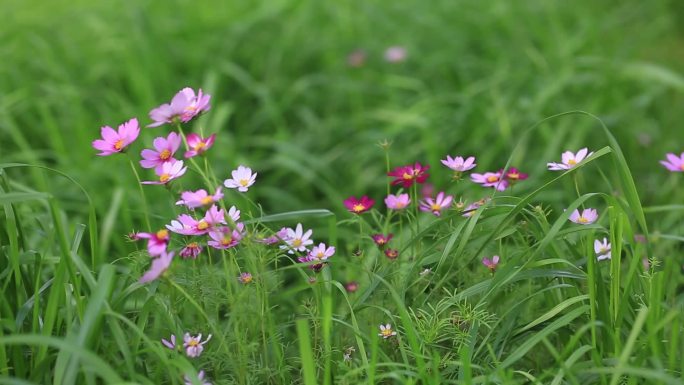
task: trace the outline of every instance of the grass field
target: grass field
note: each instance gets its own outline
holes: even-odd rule
[[[684,6],[678,1],[492,1],[456,0],[412,1],[119,1],[0,1],[0,14],[6,15],[0,34],[0,362],[0,384],[201,384],[199,373],[211,384],[684,384],[683,175],[660,165],[668,153],[684,153]],[[188,210],[176,204],[181,191],[203,188],[212,192],[240,165],[247,165],[259,174],[247,193],[224,187],[220,208],[238,207],[245,229],[237,246],[222,250],[207,248],[207,238],[172,234],[168,249],[177,255],[166,273],[151,282],[139,283],[152,262],[145,241],[131,242],[130,234],[157,231]],[[138,165],[140,151],[178,128],[173,123],[150,129],[149,111],[167,102],[185,86],[211,94],[211,109],[182,125],[183,133],[216,134],[216,143],[200,158],[185,159],[189,170],[168,188],[138,183],[156,176]],[[298,224],[313,231],[313,241],[335,247],[335,254],[319,269],[299,260],[307,255],[257,241]],[[439,217],[417,209],[424,185],[392,186],[388,171],[418,162],[430,166],[427,184],[455,198]],[[92,144],[105,124],[115,128],[135,116],[141,123],[140,135],[123,155],[97,156]],[[530,175],[503,192],[477,185],[468,175],[514,167]],[[567,171],[549,171],[546,164],[585,147],[595,154]],[[447,156],[476,156],[477,167],[453,181],[453,172],[439,162]],[[344,200],[365,195],[376,201],[372,209],[359,215],[347,211]],[[401,191],[412,197],[409,209],[387,210],[384,197]],[[568,220],[574,209],[597,208],[597,222],[579,225]],[[177,256],[190,241],[201,242],[205,250],[195,259]],[[598,261],[593,242],[606,238],[613,258]],[[196,341],[183,347],[183,334],[211,336],[198,354]],[[403,47],[407,56],[393,63],[384,56],[388,47]],[[389,244],[380,248],[370,236],[393,233]],[[481,260],[499,255],[500,263],[489,270]],[[178,340],[173,350],[161,343],[173,334]],[[464,217],[464,208],[480,200],[482,205]],[[237,278],[250,272],[248,284]]]

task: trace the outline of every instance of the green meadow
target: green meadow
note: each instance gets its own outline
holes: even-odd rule
[[[0,172],[0,384],[545,384],[562,385],[683,384],[684,358],[684,165],[672,172],[661,164],[667,153],[684,154],[684,4],[680,1],[499,0],[361,1],[166,1],[4,0],[0,6]],[[182,191],[204,189],[212,193],[221,185],[224,196],[215,207],[240,209],[240,220],[228,219],[236,245],[212,248],[210,235],[187,236],[171,231],[167,251],[175,253],[171,265],[148,283],[139,279],[164,257],[151,255],[139,233],[156,234],[184,213],[200,219],[207,209],[177,206]],[[139,165],[141,151],[173,131],[217,138],[201,157],[184,158],[185,142],[176,155],[189,169],[166,186],[140,184],[160,177]],[[211,95],[210,109],[182,123],[149,128],[149,113],[187,86]],[[104,125],[114,128],[136,116],[141,134],[120,153],[101,157],[93,146]],[[310,250],[321,243],[335,248],[334,254],[315,266],[279,230],[299,225],[312,231]],[[471,174],[515,169],[530,175],[501,190],[473,183]],[[418,162],[430,166],[425,184],[392,185],[388,172]],[[242,164],[259,174],[246,193],[225,186],[223,182]],[[440,161],[448,156],[475,156],[477,166],[458,177]],[[550,171],[546,163],[561,162],[561,153],[586,148],[594,154],[560,171]],[[454,199],[434,215],[418,204],[440,192]],[[391,211],[384,202],[388,194],[409,193],[410,207]],[[344,200],[369,196],[375,204],[352,213]],[[571,222],[573,211],[594,208],[597,221]],[[196,258],[181,257],[180,250],[195,241],[204,249]],[[387,245],[376,245],[373,234],[394,235]],[[608,259],[594,245],[605,239],[610,245]],[[387,59],[390,47],[401,47],[405,56]],[[482,261],[497,255],[500,263],[489,268]],[[274,246],[260,240],[279,234]],[[178,338],[171,349],[161,341]]]

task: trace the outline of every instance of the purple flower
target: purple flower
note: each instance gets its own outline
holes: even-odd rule
[[[579,210],[575,210],[570,214],[569,220],[575,223],[585,225],[591,224],[595,222],[598,218],[598,212],[594,209],[590,208],[588,209],[584,209],[580,216]]]
[[[154,280],[160,277],[169,267],[172,261],[174,256],[173,252],[164,252],[157,258],[153,259],[150,269],[140,278],[139,283],[146,283]]]
[[[410,194],[402,194],[394,195],[390,194],[385,198],[385,202],[388,208],[394,210],[401,210],[405,208],[409,205],[411,201],[409,195]]]
[[[501,172],[491,173],[493,172],[487,172],[483,174],[474,173],[470,175],[473,182],[481,184],[484,187],[493,187],[500,191],[504,191],[508,186],[508,181],[502,178]]]
[[[464,160],[464,158],[460,156],[453,158],[447,155],[447,158],[441,161],[445,166],[456,172],[464,172],[470,170],[476,166],[475,161],[475,157],[469,157]]]
[[[495,271],[499,263],[500,259],[499,255],[494,255],[491,259],[487,257],[483,258],[482,261],[483,265],[484,265],[488,268],[489,268],[492,273]]]
[[[135,141],[139,134],[140,130],[137,118],[134,118],[118,126],[118,132],[108,126],[101,127],[101,133],[102,139],[93,140],[92,145],[95,149],[101,151],[97,155],[102,156],[106,156],[118,153],[124,152],[128,145]]]
[[[186,245],[179,253],[180,256],[184,258],[189,258],[196,259],[199,254],[201,253],[202,249],[202,247],[196,242],[191,242]]]
[[[661,161],[659,162],[670,171],[675,172],[684,172],[684,151],[679,157],[673,153],[666,154],[667,160]]]
[[[170,341],[162,338],[162,340],[161,341],[163,345],[172,350],[175,350],[176,348],[176,336],[172,334],[170,337]]]
[[[189,358],[195,358],[200,356],[204,349],[204,345],[211,339],[212,335],[210,334],[208,335],[206,340],[202,341],[202,333],[195,337],[191,336],[189,333],[185,333],[183,347],[185,348],[186,354]]]
[[[142,150],[141,155],[143,159],[140,162],[141,167],[146,168],[154,168],[158,175],[162,172],[162,166],[167,163],[173,163],[177,161],[173,156],[180,146],[181,142],[181,138],[176,132],[170,132],[167,138],[161,137],[155,138],[153,142],[154,150],[148,149]]]
[[[206,190],[202,189],[195,191],[186,191],[181,194],[181,200],[177,201],[175,205],[184,205],[189,208],[192,209],[206,205],[208,205],[216,202],[223,198],[222,187],[218,186],[214,195],[208,195]]]
[[[240,223],[236,224],[236,229],[231,229],[226,226],[217,228],[213,231],[209,232],[209,236],[212,240],[208,241],[208,245],[216,249],[226,249],[234,247],[240,242],[243,236],[244,230],[244,224]]]
[[[156,127],[168,123],[173,123],[180,122],[184,123],[189,121],[199,114],[210,109],[209,100],[210,102],[210,95],[204,95],[200,88],[196,96],[194,89],[188,88],[184,88],[174,96],[170,104],[164,104],[150,111],[149,116],[154,122],[146,127]]]
[[[436,199],[430,198],[429,197],[420,202],[420,210],[432,212],[436,216],[440,216],[442,210],[448,208],[453,200],[453,196],[449,195],[445,196],[445,192],[438,192]]]

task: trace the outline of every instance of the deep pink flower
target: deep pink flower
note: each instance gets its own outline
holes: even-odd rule
[[[486,257],[482,259],[482,263],[488,268],[489,268],[492,273],[495,271],[499,263],[500,259],[499,255],[495,255],[490,259]]]
[[[343,202],[346,208],[351,212],[355,214],[360,214],[367,211],[371,209],[375,202],[374,200],[369,198],[369,197],[365,195],[358,199],[352,195]]]
[[[554,171],[562,170],[566,170],[570,169],[574,167],[583,160],[593,154],[593,152],[588,152],[588,148],[582,148],[575,154],[570,151],[563,152],[561,158],[562,163],[557,163],[551,162],[547,164],[548,169]]]
[[[174,256],[174,252],[163,252],[158,258],[154,258],[151,265],[150,269],[140,278],[139,283],[146,283],[154,280],[160,277],[169,267],[172,261]]]
[[[144,181],[140,183],[144,184],[150,184],[165,185],[173,180],[178,178],[185,174],[187,167],[184,167],[183,160],[178,160],[174,162],[167,162],[162,165],[160,170],[156,172],[159,177],[159,181]]]
[[[660,163],[670,171],[675,172],[684,172],[684,151],[679,157],[673,153],[666,154],[666,160],[660,161]]]
[[[409,195],[410,194],[400,194],[394,195],[390,194],[385,198],[385,202],[388,208],[394,210],[401,210],[405,208],[409,205],[411,201]]]
[[[387,258],[391,260],[394,260],[398,258],[398,254],[399,254],[397,249],[388,249],[384,250],[384,253]]]
[[[569,220],[575,223],[585,225],[592,224],[598,219],[598,215],[597,210],[590,208],[588,209],[584,209],[580,216],[579,210],[575,210],[570,214]]]
[[[195,337],[191,336],[189,333],[185,333],[183,346],[186,351],[186,355],[190,358],[194,358],[200,356],[204,349],[204,345],[211,339],[212,335],[210,333],[207,337],[206,340],[202,341],[202,333]]]
[[[188,88],[184,88],[174,96],[170,104],[164,104],[150,111],[149,116],[154,122],[146,127],[156,127],[168,123],[173,123],[180,122],[184,123],[189,121],[199,114],[210,109],[209,100],[210,102],[210,95],[204,95],[200,88],[196,96],[194,89]]]
[[[376,234],[372,235],[372,238],[375,243],[378,247],[383,248],[387,245],[394,235],[390,233],[390,234],[386,235],[382,234]]]
[[[92,147],[101,152],[96,155],[102,156],[106,156],[118,153],[124,152],[128,145],[135,141],[139,134],[140,130],[137,118],[134,118],[118,126],[118,132],[108,126],[101,127],[101,133],[102,139],[93,140]]]
[[[461,173],[470,170],[476,166],[475,161],[475,157],[469,157],[466,159],[460,156],[453,158],[447,154],[447,158],[441,161],[445,166],[458,173]]]
[[[395,177],[395,180],[390,183],[394,185],[402,184],[406,188],[412,186],[414,182],[421,184],[430,176],[427,172],[429,165],[422,166],[418,161],[413,165],[402,166],[396,168],[387,174],[388,176]]]
[[[201,253],[202,249],[202,247],[196,242],[191,242],[186,245],[179,253],[180,256],[184,258],[189,258],[196,259],[199,254]]]
[[[235,229],[230,229],[232,228],[226,226],[217,228],[209,233],[209,237],[213,240],[208,241],[208,245],[216,249],[228,249],[237,246],[243,237],[244,229],[244,223],[237,223]]]
[[[501,172],[491,173],[493,172],[488,172],[481,174],[475,173],[471,174],[471,180],[476,183],[482,184],[483,187],[493,187],[500,191],[504,191],[508,186],[508,182],[502,178]]]
[[[177,161],[173,156],[180,146],[181,142],[181,138],[176,132],[170,132],[167,138],[161,137],[155,138],[153,142],[154,150],[149,149],[145,149],[141,151],[142,160],[140,162],[141,167],[146,168],[155,168],[156,173],[159,174],[162,172],[162,166],[167,163],[172,163]]]
[[[528,174],[520,172],[517,168],[512,167],[508,169],[508,170],[504,176],[505,179],[512,184],[516,182],[524,180],[528,178]],[[499,173],[500,173],[504,170],[500,170]]]
[[[162,255],[166,250],[169,240],[169,233],[165,228],[154,233],[136,233],[135,237],[136,240],[141,239],[148,239],[147,249],[150,256],[154,257]]]
[[[427,198],[420,202],[420,210],[432,212],[436,216],[440,216],[442,210],[449,208],[453,200],[453,196],[447,195],[443,192],[438,192],[436,199],[431,198]]]
[[[189,150],[184,153],[185,158],[190,158],[201,154],[210,149],[213,145],[215,140],[216,134],[211,135],[207,138],[201,138],[198,134],[192,133],[187,136],[187,143]]]
[[[173,220],[170,225],[166,225],[166,228],[173,232],[184,235],[202,235],[207,233],[214,227],[220,224],[226,224],[225,213],[222,209],[218,209],[217,205],[212,205],[210,209],[205,214],[204,218],[198,221],[189,215],[185,214],[182,214],[178,216],[177,220]]]
[[[346,291],[350,293],[352,293],[358,290],[359,286],[358,282],[354,281],[349,281],[351,282],[347,282],[344,286]]]
[[[186,191],[181,194],[181,200],[177,201],[175,205],[184,205],[191,209],[192,209],[217,202],[223,198],[222,187],[218,186],[214,195],[208,195],[206,190],[202,189],[195,191]]]

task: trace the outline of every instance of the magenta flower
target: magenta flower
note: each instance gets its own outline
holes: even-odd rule
[[[397,259],[399,254],[397,249],[387,249],[383,251],[385,255],[388,259],[393,260]]]
[[[189,333],[185,333],[183,347],[185,348],[186,354],[189,358],[194,358],[200,356],[204,349],[204,345],[211,339],[212,335],[210,334],[208,335],[206,340],[202,341],[202,333],[195,337],[191,336]]]
[[[147,249],[150,256],[154,257],[162,255],[166,250],[169,240],[169,234],[167,230],[163,229],[153,233],[139,233],[135,234],[135,239],[148,239]]]
[[[174,256],[173,252],[164,252],[157,258],[153,259],[150,269],[140,278],[139,283],[146,283],[155,280],[161,276],[169,267],[172,261]]]
[[[312,230],[310,229],[305,232],[303,230],[301,223],[297,223],[296,229],[287,228],[287,237],[283,240],[288,244],[284,245],[281,245],[280,248],[288,251],[289,254],[294,254],[295,251],[303,252],[308,250],[306,246],[313,244],[313,240],[310,239],[312,234]]]
[[[495,255],[490,259],[487,257],[483,258],[482,261],[483,265],[484,265],[488,268],[489,268],[492,273],[495,271],[499,263],[500,259],[499,255]]]
[[[597,239],[595,240],[594,245],[595,252],[597,255],[597,260],[600,261],[608,259],[611,259],[611,245],[605,236],[601,242]]]
[[[670,171],[675,172],[684,172],[684,151],[679,157],[673,153],[666,154],[667,160],[660,161],[661,164]]]
[[[385,202],[388,208],[394,210],[401,210],[405,208],[409,205],[411,201],[409,195],[410,194],[400,194],[394,195],[390,194],[385,198]]]
[[[178,216],[177,220],[173,220],[170,225],[166,225],[166,228],[173,232],[184,235],[202,235],[208,233],[211,229],[219,224],[227,224],[225,218],[225,213],[222,209],[218,209],[217,205],[212,205],[210,209],[205,214],[204,218],[198,221],[192,217],[186,214],[182,214]]]
[[[184,123],[189,121],[199,114],[210,109],[209,100],[210,102],[210,95],[204,95],[200,88],[196,96],[194,89],[188,88],[184,88],[174,96],[170,104],[164,104],[150,111],[149,116],[154,122],[146,127],[156,127],[168,123],[175,123],[180,122]]]
[[[528,178],[528,174],[520,172],[519,170],[513,167],[511,167],[504,175],[505,180],[506,180],[512,184],[516,182],[524,180]],[[500,170],[499,173],[500,173],[504,170]]]
[[[175,205],[184,205],[189,208],[192,209],[217,202],[223,198],[222,187],[218,186],[214,195],[208,195],[207,190],[202,189],[195,191],[186,191],[181,194],[181,200],[177,201]]]
[[[391,46],[386,49],[384,53],[384,58],[387,62],[394,63],[399,63],[405,61],[407,56],[407,52],[405,48],[401,46]]]
[[[204,370],[200,370],[196,379],[198,384],[205,385],[211,385],[213,384],[207,381],[209,380],[205,380],[205,372]],[[184,381],[185,385],[193,385],[194,383],[192,379],[187,375],[184,376]]]
[[[198,134],[192,133],[187,136],[187,143],[189,150],[185,152],[184,157],[189,158],[202,154],[213,146],[215,140],[216,134],[212,134],[207,138],[201,138]]]
[[[402,184],[406,188],[411,187],[414,183],[423,184],[429,176],[427,172],[429,165],[422,166],[418,161],[413,165],[403,166],[395,168],[393,171],[387,173],[388,176],[395,177],[395,180],[390,183],[394,185]]]
[[[156,172],[159,177],[159,181],[144,181],[140,183],[144,184],[150,184],[165,185],[173,180],[178,178],[185,174],[187,167],[185,168],[182,160],[171,162],[167,162],[162,165],[160,170]]]
[[[359,286],[358,282],[354,281],[350,281],[350,282],[345,283],[344,287],[347,292],[350,293],[356,292],[358,290]]]
[[[226,179],[224,182],[225,187],[233,189],[236,188],[241,192],[247,192],[249,187],[254,184],[256,179],[257,173],[252,173],[251,168],[240,165],[237,169],[231,172],[232,179]]]
[[[207,245],[217,249],[228,249],[237,246],[243,237],[244,228],[244,224],[237,222],[236,229],[232,229],[226,226],[217,228],[213,231],[209,232],[209,236],[212,240],[208,241]]]
[[[172,334],[170,337],[170,341],[162,338],[162,340],[161,341],[163,345],[172,350],[175,350],[176,348],[176,336]]]
[[[191,242],[186,245],[179,253],[180,256],[184,258],[189,258],[196,259],[199,254],[201,253],[202,249],[202,247],[196,242]]]
[[[238,281],[239,279],[240,283],[245,284],[245,285],[250,283],[253,281],[253,277],[251,273],[247,272],[243,272],[238,276]]]
[[[593,154],[593,152],[588,152],[588,148],[582,148],[575,154],[570,151],[562,152],[561,161],[563,163],[557,163],[551,162],[547,164],[548,169],[555,171],[562,170],[566,170],[570,169],[574,167],[583,160]]]
[[[93,140],[92,147],[101,152],[96,155],[102,156],[106,156],[118,153],[124,152],[128,145],[135,141],[140,132],[139,124],[137,119],[134,118],[118,126],[118,130],[116,131],[109,126],[105,126],[101,127],[101,133],[102,139]]]
[[[475,161],[475,157],[469,157],[464,160],[464,158],[460,156],[453,158],[447,155],[447,158],[441,161],[445,166],[458,173],[461,173],[470,170],[476,166]]]
[[[369,198],[369,197],[365,195],[358,199],[352,195],[343,202],[346,208],[351,212],[355,214],[360,214],[367,211],[371,209],[375,202],[374,200]]]
[[[491,173],[493,172],[487,172],[483,174],[474,173],[470,175],[473,182],[481,184],[484,187],[493,187],[499,191],[504,191],[508,186],[508,181],[502,178],[501,172]]]
[[[142,150],[141,155],[143,159],[140,162],[141,167],[146,168],[154,168],[158,175],[162,172],[162,166],[167,163],[172,163],[178,161],[173,156],[180,146],[181,142],[181,138],[176,132],[170,132],[167,138],[159,137],[155,138],[153,142],[154,150],[148,149]]]
[[[445,196],[445,192],[438,192],[436,199],[430,198],[429,197],[420,202],[420,210],[432,212],[436,216],[440,216],[442,211],[450,206],[453,200],[453,196],[449,195]]]
[[[390,233],[390,234],[386,235],[382,234],[376,234],[372,235],[372,238],[376,245],[382,249],[383,248],[387,245],[394,235]]]
[[[569,218],[569,220],[575,223],[585,225],[592,224],[598,219],[598,215],[597,210],[589,208],[583,210],[581,216],[578,209],[573,211]]]

